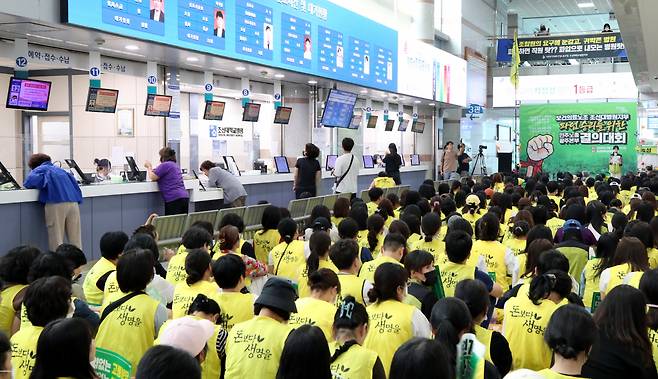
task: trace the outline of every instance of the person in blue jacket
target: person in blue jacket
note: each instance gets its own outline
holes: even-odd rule
[[[45,220],[47,228],[49,249],[54,252],[64,241],[65,233],[69,243],[82,248],[79,204],[82,200],[82,194],[74,175],[52,164],[51,157],[45,154],[38,153],[31,156],[28,162],[31,171],[23,184],[26,189],[39,189],[39,202],[44,203],[45,215]]]

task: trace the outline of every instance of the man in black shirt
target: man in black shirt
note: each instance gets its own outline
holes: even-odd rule
[[[469,164],[472,159],[470,157],[465,151],[465,144],[461,143],[458,146],[459,151],[458,160],[458,170],[461,177],[468,177],[469,175],[470,168]]]

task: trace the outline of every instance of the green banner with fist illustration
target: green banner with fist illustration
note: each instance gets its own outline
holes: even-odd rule
[[[541,171],[552,173],[563,171],[575,172],[586,171],[596,174],[609,172],[610,157],[614,146],[619,146],[619,153],[623,158],[623,172],[637,170],[637,161],[635,149],[637,142],[637,103],[624,102],[622,103],[591,103],[524,105],[520,106],[520,130],[521,168],[525,167],[529,176]]]

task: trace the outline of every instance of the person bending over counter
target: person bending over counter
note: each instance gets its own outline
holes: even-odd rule
[[[209,186],[223,189],[223,194],[224,204],[233,207],[242,207],[246,205],[246,201],[247,193],[244,187],[237,177],[208,160],[206,160],[200,165],[200,169],[209,179]]]
[[[148,177],[153,181],[157,181],[162,196],[165,203],[165,215],[186,214],[189,210],[189,194],[185,188],[182,175],[181,170],[177,163],[175,151],[169,147],[164,147],[159,152],[161,164],[154,168],[149,160],[144,163]]]
[[[39,201],[45,206],[45,222],[47,227],[49,248],[52,252],[64,242],[64,234],[70,243],[82,249],[79,205],[82,201],[82,194],[77,182],[73,175],[59,167],[53,165],[51,157],[45,154],[38,153],[31,156],[28,162],[31,171],[23,184],[26,189],[39,189]]]

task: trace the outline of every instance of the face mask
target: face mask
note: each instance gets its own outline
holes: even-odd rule
[[[428,286],[434,286],[437,282],[438,278],[438,274],[436,270],[437,269],[424,273],[425,279],[426,280],[422,282],[423,285]]]

